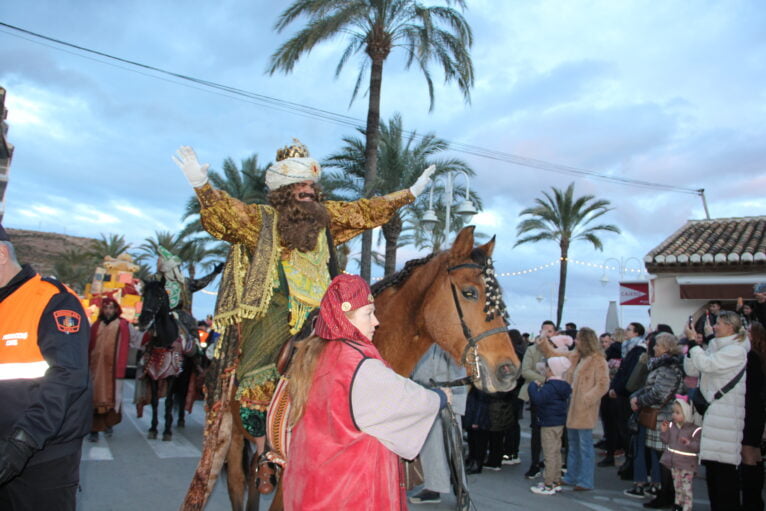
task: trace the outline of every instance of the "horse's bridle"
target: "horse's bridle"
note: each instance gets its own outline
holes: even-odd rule
[[[143,331],[145,332],[150,330],[156,321],[159,311],[162,307],[162,299],[156,309],[154,309],[144,306],[143,305],[142,310],[151,314],[151,318],[146,326]]]
[[[461,358],[461,363],[466,366],[469,351],[472,351],[475,373],[470,379],[475,381],[480,379],[480,369],[478,349],[478,343],[485,338],[498,333],[507,333],[507,326],[497,327],[483,332],[475,336],[473,335],[471,330],[464,320],[464,314],[457,295],[457,289],[451,278],[449,278],[453,299],[464,336],[467,342]],[[476,263],[463,263],[447,268],[448,274],[455,270],[464,268],[477,269],[481,271],[485,271],[487,267]]]
[[[154,310],[147,308],[142,308],[142,310],[147,311],[152,315],[150,320],[146,326],[143,331],[145,332],[150,330],[155,322],[158,312],[158,310]]]

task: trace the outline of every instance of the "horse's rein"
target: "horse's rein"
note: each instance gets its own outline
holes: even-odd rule
[[[156,320],[157,312],[150,309],[144,309],[149,311],[152,315],[151,319],[143,330],[143,332],[149,331],[151,329],[154,324]]]
[[[475,336],[473,335],[471,330],[464,320],[464,314],[457,295],[457,289],[450,276],[449,278],[453,299],[461,325],[467,344],[463,352],[461,359],[461,364],[466,365],[469,350],[472,350],[475,373],[472,377],[466,377],[474,381],[479,380],[481,375],[478,350],[478,343],[485,338],[500,333],[507,333],[507,326],[497,327],[483,332]],[[447,268],[448,275],[454,270],[466,268],[477,269],[484,272],[485,267],[476,263],[463,263]]]

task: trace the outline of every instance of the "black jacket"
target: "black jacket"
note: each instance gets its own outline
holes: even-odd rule
[[[572,392],[572,388],[570,384],[563,380],[550,379],[541,385],[536,382],[531,382],[529,388],[530,401],[532,405],[537,407],[537,415],[538,425],[542,427],[547,427],[564,426],[566,422],[570,397]]]
[[[44,279],[59,288],[59,292],[50,299],[40,319],[38,329],[38,346],[49,367],[43,378],[28,380],[22,379],[0,381],[0,401],[2,408],[0,415],[0,438],[7,438],[18,429],[23,429],[35,443],[38,450],[29,461],[30,465],[68,455],[79,450],[84,435],[89,431],[92,414],[92,399],[88,360],[88,349],[90,329],[87,317],[78,298],[54,279]],[[79,314],[81,319],[79,331],[71,333],[62,332],[57,326],[54,317],[54,311],[69,310]],[[0,288],[0,301],[6,300],[23,284],[36,275],[30,266],[26,265],[5,287]]]
[[[766,420],[766,383],[764,379],[763,367],[759,354],[752,350],[747,354],[746,385],[745,418],[742,444],[757,447],[761,446],[761,438]]]
[[[630,350],[622,360],[620,366],[611,383],[610,388],[615,391],[618,395],[627,398],[630,394],[626,388],[627,383],[641,355],[646,352],[646,348],[640,345],[636,345]]]
[[[647,368],[649,372],[644,386],[633,394],[639,407],[647,407],[662,408],[663,416],[669,417],[672,412],[672,405],[676,394],[683,390],[682,356],[664,354],[648,361]]]

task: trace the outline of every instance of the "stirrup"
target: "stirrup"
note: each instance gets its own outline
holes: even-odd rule
[[[263,454],[258,458],[256,478],[255,483],[259,493],[265,495],[273,492],[277,483],[277,466],[273,463]]]

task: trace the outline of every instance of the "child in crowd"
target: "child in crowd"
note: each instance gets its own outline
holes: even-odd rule
[[[662,423],[660,437],[667,447],[662,456],[660,462],[671,470],[675,492],[675,500],[674,511],[690,511],[692,507],[692,485],[695,472],[698,463],[697,456],[700,446],[701,428],[692,423],[692,409],[687,396],[677,395],[673,405],[672,421]]]
[[[544,482],[530,488],[532,492],[542,495],[551,495],[561,490],[561,445],[564,426],[566,422],[568,407],[568,401],[572,391],[570,384],[563,379],[563,375],[572,366],[568,358],[561,356],[548,358],[546,364],[546,381],[540,385],[536,382],[531,382],[529,386],[529,393],[530,401],[538,410],[537,417],[541,430],[541,440],[544,458]]]

